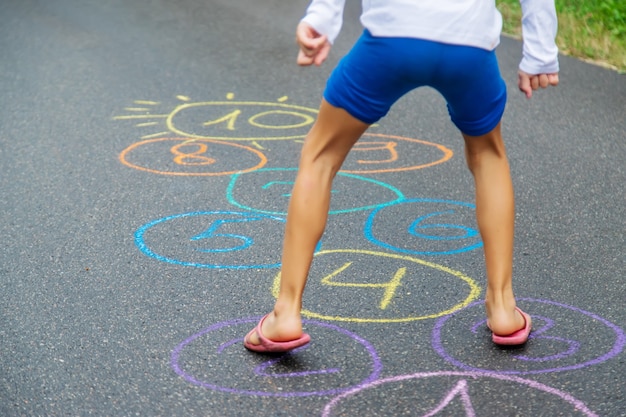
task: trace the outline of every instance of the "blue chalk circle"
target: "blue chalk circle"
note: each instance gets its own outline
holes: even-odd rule
[[[248,269],[280,268],[280,247],[285,218],[258,213],[247,213],[224,211],[199,211],[164,217],[150,222],[140,227],[134,235],[136,245],[142,253],[160,261],[183,266],[190,266],[199,268]],[[268,252],[267,248],[273,246],[277,250]]]
[[[402,201],[393,202],[374,209],[367,220],[364,229],[364,235],[371,242],[386,249],[402,253],[420,255],[451,255],[469,251],[482,247],[482,242],[478,230],[472,226],[475,222],[475,205],[468,203],[448,200],[430,199],[407,199]],[[382,225],[377,228],[378,223]]]
[[[297,172],[297,168],[262,168],[252,172],[232,174],[227,190],[227,198],[230,204],[241,209],[264,214],[280,216],[286,216],[288,202]],[[405,197],[400,190],[386,183],[357,175],[339,172],[333,183],[330,215],[370,210],[402,201]]]

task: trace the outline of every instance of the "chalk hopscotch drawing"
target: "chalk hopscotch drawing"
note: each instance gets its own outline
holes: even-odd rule
[[[231,394],[273,397],[335,396],[326,405],[321,415],[329,417],[350,409],[350,403],[367,395],[370,415],[390,414],[394,396],[383,393],[389,387],[411,390],[409,395],[420,397],[410,415],[432,416],[447,415],[448,409],[472,417],[482,414],[482,403],[472,400],[472,394],[497,383],[499,406],[521,416],[536,416],[538,403],[569,415],[596,416],[583,402],[562,391],[518,376],[576,370],[609,360],[622,353],[626,340],[622,328],[588,311],[549,300],[519,299],[523,303],[534,303],[534,329],[526,347],[495,359],[492,355],[476,355],[472,352],[486,352],[489,339],[482,313],[474,313],[481,290],[476,281],[458,270],[412,256],[452,256],[482,247],[482,241],[473,221],[475,207],[472,203],[436,198],[409,198],[392,185],[364,175],[398,173],[429,168],[450,160],[454,152],[442,145],[418,139],[373,132],[381,126],[375,124],[352,149],[335,181],[330,215],[367,212],[362,234],[366,241],[388,252],[317,246],[309,284],[327,300],[324,307],[304,308],[305,324],[319,340],[342,339],[341,350],[328,357],[313,340],[310,345],[273,358],[248,354],[241,346],[242,336],[259,317],[218,322],[184,340],[171,352],[171,367],[182,379],[197,386]],[[231,176],[225,192],[227,202],[242,211],[208,210],[166,216],[147,223],[134,232],[135,245],[148,257],[181,266],[215,269],[279,269],[279,232],[283,227],[298,160],[286,167],[284,155],[295,155],[318,113],[314,108],[289,103],[288,95],[273,101],[239,100],[230,92],[223,100],[197,101],[180,94],[172,105],[150,100],[136,100],[113,120],[132,122],[143,132],[140,140],[127,146],[118,156],[121,163],[133,169],[159,175],[216,177]],[[328,321],[379,324],[435,319],[430,343],[437,354],[461,371],[437,371],[382,377],[383,363],[370,341]],[[584,343],[572,330],[582,321],[605,345]],[[450,294],[439,291],[438,300],[421,303],[419,297],[429,297],[427,287],[444,283]],[[531,390],[533,396],[546,401],[516,403],[520,390]],[[468,341],[461,346],[444,342],[459,332]],[[226,372],[218,366],[226,356],[239,367]],[[281,275],[273,273],[272,295],[276,296]],[[332,359],[349,356],[354,369]],[[355,297],[362,301],[363,313],[349,303]],[[564,317],[576,316],[575,325],[569,325]],[[373,274],[362,265],[377,265]],[[277,258],[269,257],[267,248],[273,248]],[[429,305],[430,311],[418,309],[420,305]],[[440,386],[451,387],[442,393]]]

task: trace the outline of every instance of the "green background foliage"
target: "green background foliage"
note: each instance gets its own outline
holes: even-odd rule
[[[554,0],[559,20],[559,31],[557,42],[562,52],[577,57],[596,61],[622,71],[626,71],[626,0]],[[520,25],[521,13],[519,0],[495,0],[504,18],[504,32],[513,35],[521,35]]]

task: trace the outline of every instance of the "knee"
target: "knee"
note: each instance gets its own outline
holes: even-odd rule
[[[466,144],[465,151],[465,157],[467,166],[469,170],[473,173],[479,165],[480,163],[480,155],[479,153],[469,149],[467,145]]]
[[[300,159],[300,164],[299,171],[305,179],[315,181],[334,178],[336,174],[340,169],[342,164],[342,160],[334,155],[328,154],[320,154],[314,155],[303,153]]]
[[[478,137],[464,137],[465,141],[465,156],[468,167],[472,172],[487,162],[496,161],[507,161],[506,151],[501,136],[495,132],[489,132],[491,133]]]
[[[465,143],[465,156],[467,164],[471,168],[480,165],[482,161],[490,155],[496,155],[499,153],[492,150],[494,149],[484,145],[480,146],[473,144]]]
[[[316,188],[323,184],[328,184],[332,182],[338,170],[335,165],[323,159],[319,159],[309,160],[302,157],[298,171],[297,180],[300,186],[305,190],[311,190]]]

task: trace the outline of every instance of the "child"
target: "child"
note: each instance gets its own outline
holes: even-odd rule
[[[316,245],[324,230],[329,209],[332,182],[351,148],[370,125],[378,121],[401,96],[420,86],[429,86],[439,91],[447,101],[450,118],[464,137],[466,161],[475,181],[477,222],[484,245],[487,281],[485,308],[493,342],[502,345],[518,345],[526,342],[531,328],[531,318],[516,306],[512,285],[512,267],[514,224],[514,195],[508,162],[501,134],[500,122],[506,102],[506,88],[500,75],[494,49],[499,43],[502,20],[493,0],[413,0],[364,0],[361,18],[365,31],[351,50],[339,63],[329,78],[317,119],[307,136],[301,152],[299,169],[290,200],[283,247],[280,291],[272,312],[265,316],[245,337],[244,344],[247,349],[258,352],[285,352],[308,343],[311,338],[302,331],[301,310],[303,293]],[[555,42],[557,20],[553,0],[520,0],[523,13],[523,56],[518,73],[519,88],[529,99],[535,89],[558,85],[558,53]],[[297,60],[299,65],[321,65],[327,57],[332,44],[341,29],[344,0],[313,0],[297,29],[296,38],[300,48]]]

